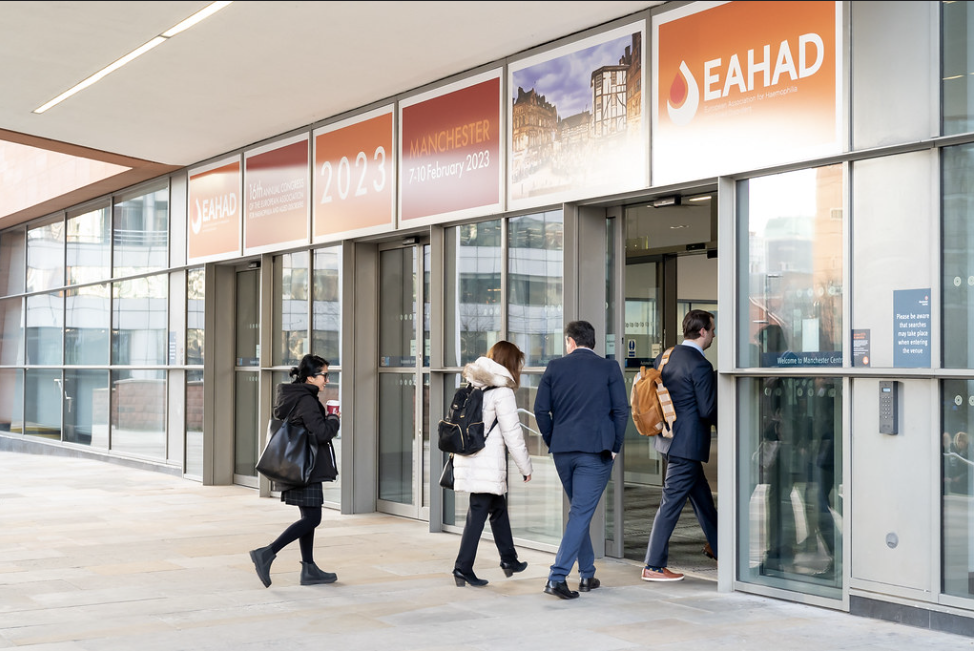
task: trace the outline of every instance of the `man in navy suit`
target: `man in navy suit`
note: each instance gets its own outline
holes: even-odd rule
[[[543,592],[565,599],[578,598],[579,592],[568,589],[567,578],[577,560],[580,578],[579,590],[587,592],[600,586],[600,581],[595,576],[595,557],[589,530],[591,520],[609,479],[615,456],[621,450],[629,414],[624,378],[618,362],[601,357],[594,352],[595,334],[593,326],[585,321],[572,321],[566,328],[566,355],[549,363],[539,385],[533,410],[544,441],[553,457],[554,464],[570,502],[570,510],[561,543]]]
[[[667,464],[661,502],[651,531],[641,579],[648,581],[679,581],[684,576],[667,569],[669,540],[688,498],[707,539],[706,553],[715,557],[717,546],[717,512],[710,487],[703,470],[703,464],[709,460],[711,443],[711,426],[716,423],[717,405],[715,374],[713,366],[703,355],[713,342],[715,327],[713,314],[703,310],[691,310],[683,320],[684,342],[674,348],[661,374],[663,385],[668,389],[677,417],[672,426],[673,438],[656,435],[654,444]],[[661,356],[653,363],[658,368]]]

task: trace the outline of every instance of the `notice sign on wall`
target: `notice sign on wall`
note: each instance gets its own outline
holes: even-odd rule
[[[309,239],[310,188],[309,165],[309,136],[306,134],[261,148],[245,153],[244,196],[245,208],[244,249],[247,254],[279,249],[288,245],[307,243]]]
[[[894,315],[893,332],[894,354],[894,367],[915,368],[929,367],[931,363],[931,304],[930,300],[931,290],[927,289],[895,290],[893,304]]]
[[[399,159],[400,227],[442,222],[448,218],[479,215],[500,209],[501,182],[504,165],[501,155],[501,88],[500,70],[466,80],[460,85],[451,85],[431,93],[400,102],[400,154]]]

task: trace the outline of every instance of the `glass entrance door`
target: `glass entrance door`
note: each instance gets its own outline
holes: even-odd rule
[[[717,314],[716,219],[711,207],[713,196],[705,193],[698,202],[685,197],[673,204],[655,207],[651,204],[626,208],[626,256],[623,275],[625,304],[622,350],[625,376],[629,390],[641,364],[651,365],[656,356],[665,348],[682,343],[682,319],[690,309],[704,309]],[[654,517],[659,505],[666,469],[652,438],[639,435],[630,419],[623,449],[623,490],[621,498],[621,548],[615,544],[615,551],[632,560],[643,562]],[[670,565],[678,571],[711,572],[716,576],[716,564],[701,553],[706,540],[688,504],[670,541]],[[713,438],[710,461],[704,468],[716,499],[717,443]],[[716,339],[705,355],[717,367],[717,343]]]
[[[402,516],[428,520],[430,487],[429,465],[430,453],[429,418],[429,357],[430,343],[429,264],[430,248],[427,242],[381,250],[379,256],[379,278],[378,441],[378,510]]]
[[[255,469],[258,453],[258,428],[260,341],[260,269],[238,269],[235,278],[235,302],[236,316],[234,378],[234,483],[254,488],[258,488],[258,477]]]

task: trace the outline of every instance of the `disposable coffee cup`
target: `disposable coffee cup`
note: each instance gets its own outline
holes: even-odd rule
[[[325,405],[327,414],[339,414],[339,400],[328,400]]]

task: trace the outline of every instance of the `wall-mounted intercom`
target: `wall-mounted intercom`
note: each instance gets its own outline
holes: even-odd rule
[[[899,382],[895,381],[879,381],[879,429],[880,433],[893,435],[898,434],[898,406]]]

